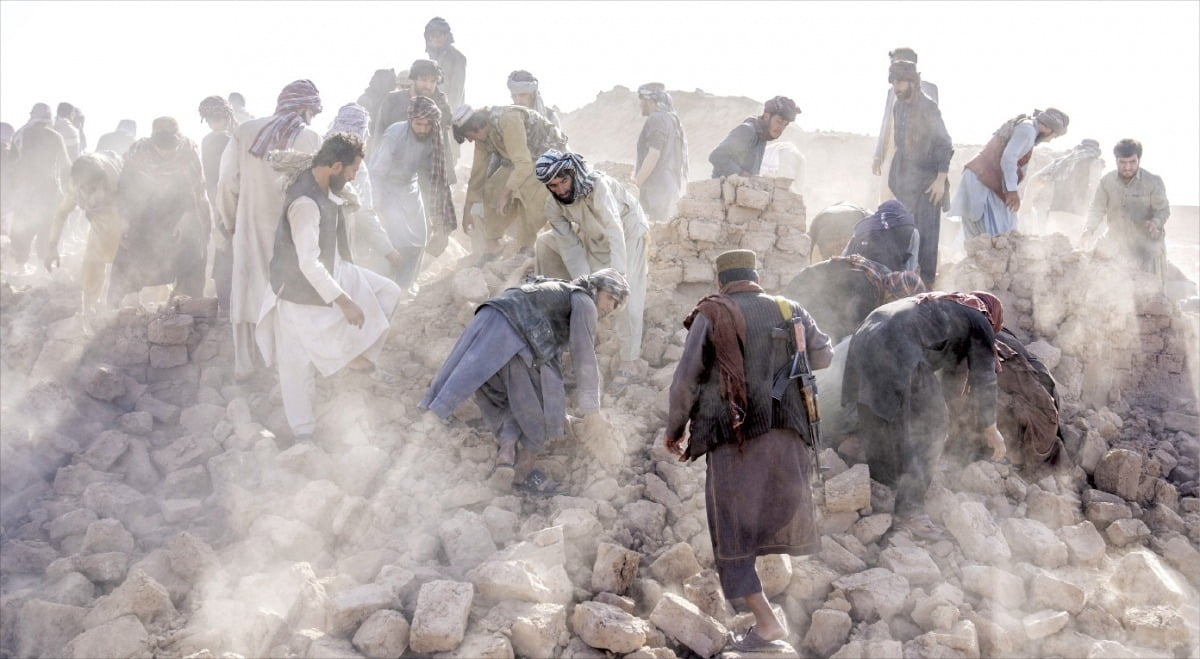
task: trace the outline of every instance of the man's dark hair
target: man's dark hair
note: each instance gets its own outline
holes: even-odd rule
[[[1139,159],[1142,157],[1143,147],[1141,143],[1137,140],[1129,138],[1125,138],[1117,142],[1113,150],[1114,155],[1118,158],[1128,158],[1136,155]]]
[[[916,51],[908,47],[898,47],[888,53],[890,59],[900,59],[910,61],[914,63],[918,63],[918,57]]]
[[[347,166],[352,165],[359,157],[365,157],[364,142],[355,134],[344,132],[337,132],[326,138],[312,161],[313,167],[324,166],[330,166],[339,162]]]
[[[750,268],[732,268],[721,272],[718,276],[718,281],[722,287],[733,281],[751,281],[755,282],[759,281],[758,270]]]
[[[241,93],[235,92],[231,92],[228,97],[228,101],[235,107],[245,107],[245,101],[244,97]]]
[[[65,102],[60,102],[57,107],[56,114],[57,116],[70,118],[75,109],[71,103]]]

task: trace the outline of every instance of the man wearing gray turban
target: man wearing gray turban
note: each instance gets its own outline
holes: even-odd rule
[[[982,151],[966,164],[948,216],[961,218],[964,239],[968,240],[982,234],[999,235],[1018,229],[1018,212],[1022,202],[1017,188],[1025,175],[1025,170],[1035,145],[1066,134],[1070,118],[1059,109],[1049,108],[1045,110],[1034,110],[1032,115],[1022,114],[1004,123],[993,135]]]
[[[646,119],[637,142],[635,183],[639,189],[639,199],[651,222],[664,222],[674,215],[676,205],[686,184],[688,172],[688,151],[686,138],[680,121],[674,110],[672,99],[663,84],[655,82],[642,85],[638,90],[641,113]]]
[[[513,104],[525,107],[539,113],[549,120],[557,127],[561,129],[561,121],[556,110],[552,107],[546,106],[540,93],[540,84],[537,78],[527,70],[517,70],[510,73],[507,82]]]

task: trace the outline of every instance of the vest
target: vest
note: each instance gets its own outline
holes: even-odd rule
[[[321,306],[328,306],[301,271],[291,225],[287,217],[287,210],[293,202],[301,197],[308,197],[316,202],[320,212],[319,235],[319,259],[329,272],[333,273],[336,248],[344,261],[352,262],[346,226],[341,210],[318,185],[310,170],[305,170],[288,189],[285,195],[282,216],[277,228],[273,254],[270,265],[270,281],[273,291],[282,299],[301,304]]]
[[[770,296],[753,293],[736,293],[731,296],[741,311],[746,323],[746,336],[743,352],[747,394],[747,407],[741,431],[745,440],[750,440],[772,429],[792,429],[811,443],[807,419],[798,385],[794,383],[786,388],[782,401],[777,402],[770,396],[775,376],[782,369],[790,369],[794,348],[790,326],[778,339],[772,339],[772,329],[783,326],[783,320],[777,301]],[[728,406],[721,398],[719,370],[715,363],[715,350],[710,346],[705,347],[705,364],[711,364],[702,375],[698,395],[690,416],[691,422],[688,458],[698,457],[722,444],[737,442]]]
[[[993,135],[982,151],[966,164],[964,168],[973,171],[982,184],[1002,198],[1008,192],[1004,188],[1003,175],[1001,170],[1000,161],[1009,138]],[[1031,158],[1033,150],[1028,151],[1017,161],[1017,176],[1018,184],[1023,180],[1026,166]]]
[[[571,294],[577,291],[591,294],[586,288],[561,280],[546,280],[510,288],[480,305],[476,310],[489,306],[499,311],[524,340],[533,353],[535,366],[540,366],[556,359],[569,342],[571,310]]]
[[[565,150],[567,139],[554,124],[541,114],[522,106],[513,105],[511,106],[499,106],[492,109],[489,122],[491,130],[494,135],[500,135],[499,118],[510,111],[518,111],[522,113],[526,134],[526,145],[534,162],[549,149]],[[505,161],[504,164],[512,164]]]

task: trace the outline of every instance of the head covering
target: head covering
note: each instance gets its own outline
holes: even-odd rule
[[[440,66],[436,61],[428,59],[418,59],[413,61],[408,72],[408,80],[415,80],[420,77],[434,76],[440,84],[444,79],[444,75]]]
[[[793,100],[787,97],[781,96],[777,96],[767,101],[764,105],[764,113],[770,115],[778,115],[789,122],[793,122],[800,111]]]
[[[333,134],[339,132],[344,132],[353,134],[364,140],[368,139],[370,115],[364,107],[356,103],[348,103],[340,108],[325,135],[326,139]]]
[[[1035,121],[1051,129],[1055,136],[1062,136],[1066,134],[1069,123],[1069,117],[1064,112],[1052,107],[1043,111],[1035,109],[1032,116]]]
[[[1100,149],[1100,145],[1098,141],[1090,138],[1086,138],[1081,141],[1079,146],[1084,148],[1093,149],[1098,151]]]
[[[135,121],[130,119],[123,119],[118,122],[117,131],[125,134],[132,138],[137,136],[136,135],[137,130]]]
[[[920,78],[914,61],[904,60],[897,60],[889,66],[888,82],[893,83],[897,81],[907,81],[915,83],[919,82]]]
[[[285,150],[290,148],[295,139],[303,129],[306,124],[300,112],[310,109],[314,114],[322,112],[321,100],[318,90],[310,80],[297,80],[286,86],[278,96],[276,111],[270,120],[261,128],[249,150],[251,154],[260,159],[270,150]]]
[[[457,227],[455,211],[448,182],[446,156],[441,119],[441,112],[434,100],[423,96],[416,96],[410,103],[408,113],[409,120],[418,119],[426,119],[432,123],[432,161],[430,185],[432,190],[429,206],[431,218],[435,221],[440,218],[446,234],[452,231]]]
[[[671,110],[672,100],[663,83],[655,82],[640,85],[637,91],[639,98],[655,101],[658,105],[667,105],[667,110]]]
[[[172,117],[165,116],[154,119],[152,123],[152,135],[157,134],[180,134],[180,128],[177,120]]]
[[[511,93],[537,93],[539,89],[539,80],[529,72],[524,70],[515,70],[508,75],[507,82],[507,86]]]
[[[983,312],[988,319],[992,327],[994,332],[998,332],[1002,329],[1004,324],[1003,311],[1003,306],[1001,302],[997,297],[990,293],[985,291],[972,291],[970,294],[980,300],[983,304],[985,308]]]
[[[237,124],[232,105],[223,97],[214,95],[207,97],[200,103],[198,111],[202,120],[225,118],[229,123],[230,129]]]
[[[573,189],[575,198],[589,195],[595,186],[595,178],[582,157],[574,152],[561,152],[555,149],[550,149],[540,156],[534,165],[534,173],[540,182],[547,184],[553,179],[570,173],[573,178]]]
[[[458,127],[462,126],[474,113],[473,109],[470,105],[464,104],[457,107],[452,113],[451,122],[453,126]]]
[[[909,47],[898,47],[888,53],[889,59],[894,59],[898,57],[901,59],[910,61],[915,64],[918,60],[918,57],[916,51]]]
[[[392,69],[378,69],[373,74],[368,87],[364,93],[370,93],[374,92],[385,93],[395,90],[397,82],[397,73]]]
[[[447,21],[440,17],[433,17],[426,25],[424,29],[424,36],[426,43],[426,52],[431,54],[430,37],[433,32],[445,32],[448,36],[448,44],[454,44],[454,39],[453,34]]]
[[[743,249],[725,251],[717,256],[715,263],[718,274],[729,270],[738,269],[747,269],[752,270],[756,269],[756,255],[754,251]]]
[[[604,268],[589,275],[578,278],[572,283],[587,288],[594,298],[599,291],[605,291],[612,295],[617,305],[621,305],[626,299],[630,292],[628,282],[622,274],[613,268]]]

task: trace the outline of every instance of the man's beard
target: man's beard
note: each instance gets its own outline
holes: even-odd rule
[[[420,141],[427,141],[432,138],[433,133],[432,129],[431,130],[423,134],[413,131],[413,135]]]
[[[344,176],[330,174],[329,187],[331,192],[340,193],[344,188],[348,181]]]
[[[567,195],[563,196],[553,193],[552,194],[558,202],[568,205],[573,203],[576,197],[576,193],[573,184],[571,188]]]
[[[907,101],[912,97],[913,93],[913,89],[910,85],[910,87],[902,91],[897,91],[896,95],[899,100]]]

